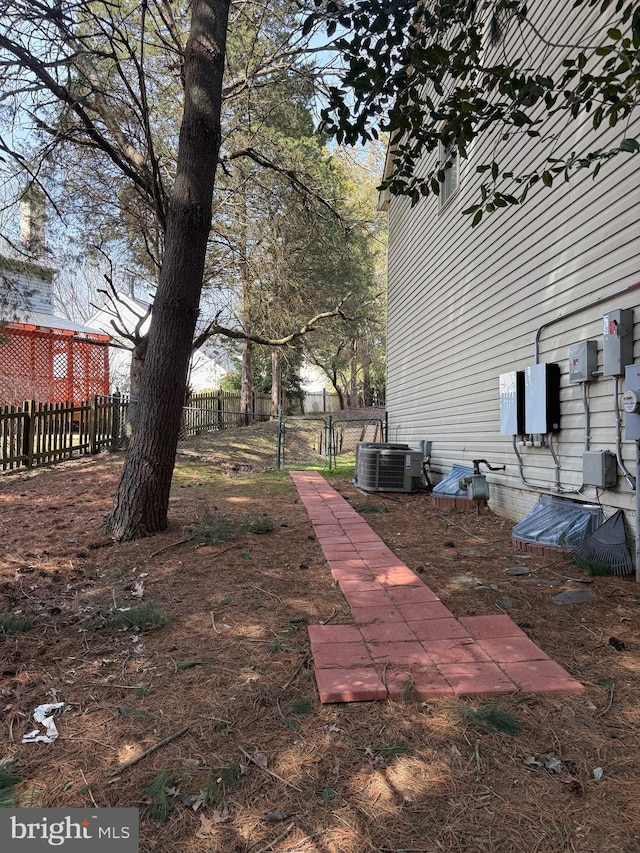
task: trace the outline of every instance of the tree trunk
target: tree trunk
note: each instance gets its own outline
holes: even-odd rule
[[[350,407],[358,407],[358,402],[357,375],[358,371],[357,356],[357,345],[355,340],[351,341],[350,366],[349,402]]]
[[[146,336],[136,343],[131,353],[130,376],[130,397],[124,433],[125,439],[125,447],[129,447],[136,428],[138,417],[142,375],[148,343],[148,336]]]
[[[241,316],[243,331],[249,335],[252,331],[252,292],[249,266],[248,261],[248,233],[247,224],[248,218],[247,197],[244,192],[242,197],[243,215],[240,239],[241,243],[241,254],[239,262],[239,273],[241,284]],[[253,342],[248,339],[244,339],[242,347],[242,366],[240,402],[241,420],[241,425],[248,425],[252,422],[253,408],[253,383],[252,368]]]
[[[220,117],[227,28],[230,0],[192,0],[191,28],[184,56],[185,93],[174,189],[169,209],[164,258],[157,289],[139,395],[138,420],[111,512],[105,520],[105,529],[119,540],[129,540],[166,529],[169,496],[186,387],[187,373],[199,305],[207,243],[211,222],[212,199],[216,167],[221,139]]]
[[[275,419],[278,415],[279,410],[282,404],[282,379],[281,356],[279,349],[274,347],[271,354],[271,389],[270,412],[270,419]]]
[[[339,405],[339,410],[345,410],[346,406],[345,401],[345,394],[343,390],[338,381],[337,371],[334,369],[329,375],[330,380],[333,387],[338,397]]]
[[[253,413],[253,391],[252,368],[253,344],[250,340],[244,339],[242,347],[242,367],[241,390],[240,400],[241,422],[242,425],[248,425],[251,421],[251,417]]]
[[[371,385],[371,379],[370,360],[366,359],[363,363],[362,367],[363,375],[363,405],[370,408],[373,404],[373,395]]]

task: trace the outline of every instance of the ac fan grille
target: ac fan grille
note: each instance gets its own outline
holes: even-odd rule
[[[399,491],[404,492],[410,490],[411,486],[408,487],[407,452],[382,451],[366,448],[360,448],[358,453],[357,482],[362,488],[383,491]]]

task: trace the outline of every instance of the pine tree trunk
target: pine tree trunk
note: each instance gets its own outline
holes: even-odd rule
[[[244,339],[242,346],[242,367],[241,390],[240,400],[241,420],[241,425],[250,425],[253,412],[253,389],[252,368],[253,344],[250,340]],[[245,323],[245,329],[247,328]]]
[[[248,216],[246,195],[243,196],[242,202],[244,207],[243,224],[241,234],[241,255],[239,263],[239,269],[242,291],[242,301],[241,316],[243,330],[249,335],[252,331],[252,292],[250,274],[248,262],[248,237],[246,224]],[[245,338],[242,347],[242,362],[240,408],[242,425],[248,425],[252,422],[253,408],[253,342]]]
[[[273,347],[271,357],[271,388],[270,417],[272,420],[276,418],[282,403],[282,379],[281,358],[280,349]]]
[[[136,427],[111,512],[105,521],[105,527],[117,540],[129,540],[166,529],[169,496],[186,387],[187,374],[200,298],[208,234],[210,230],[213,188],[221,138],[220,117],[227,27],[230,0],[192,0],[191,28],[184,59],[185,98],[179,143],[175,185],[169,212],[165,245],[165,254],[155,298],[146,357],[142,375]]]
[[[145,336],[136,344],[131,352],[130,379],[130,399],[127,411],[127,418],[124,431],[125,439],[125,447],[129,448],[137,424],[139,408],[139,400],[141,387],[142,375],[149,337]]]

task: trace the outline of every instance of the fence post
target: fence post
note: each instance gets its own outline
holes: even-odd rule
[[[111,450],[116,451],[120,444],[121,418],[121,398],[122,396],[119,390],[116,390],[112,396],[111,407],[112,405],[112,415],[111,422],[112,426],[111,445]]]
[[[282,438],[282,407],[280,407],[278,413],[278,422],[277,445],[277,456],[276,460],[277,464],[277,470],[280,470],[281,466]]]
[[[35,429],[35,419],[34,415],[36,404],[34,400],[24,402],[23,409],[25,416],[24,421],[22,454],[24,457],[24,463],[26,467],[31,468],[33,464]]]
[[[96,395],[91,395],[89,403],[89,451],[90,455],[94,455],[98,452],[97,443],[98,419],[98,399]]]

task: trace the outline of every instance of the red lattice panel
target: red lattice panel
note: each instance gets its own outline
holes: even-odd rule
[[[108,347],[53,331],[8,327],[0,331],[0,404],[15,405],[31,399],[41,402],[79,402],[93,395],[109,395]]]

